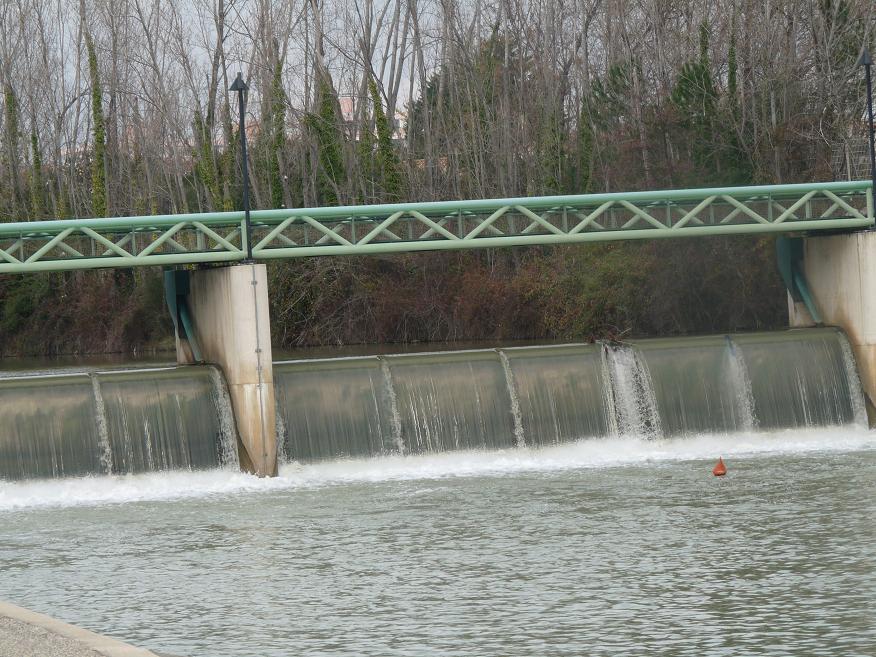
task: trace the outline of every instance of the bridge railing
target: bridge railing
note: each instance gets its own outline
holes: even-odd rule
[[[421,250],[448,250],[546,244],[572,244],[593,241],[860,229],[874,225],[874,206],[869,181],[582,195],[253,211],[253,257],[259,259],[407,252]],[[0,272],[21,272],[233,261],[246,259],[246,236],[243,212],[49,221],[0,224]]]
[[[30,272],[155,265],[170,265],[243,260],[246,256],[243,212],[92,219],[77,219],[0,224],[0,273]]]
[[[271,212],[254,236],[254,254],[259,258],[510,246],[530,244],[556,244],[628,239],[649,239],[687,236],[861,228],[874,224],[868,182],[837,183],[623,193],[368,206]]]

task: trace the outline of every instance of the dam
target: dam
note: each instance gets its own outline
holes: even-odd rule
[[[0,389],[3,437],[0,447],[0,590],[15,603],[164,654],[192,657],[287,657],[294,654],[420,654],[423,644],[448,655],[469,655],[473,635],[488,653],[528,657],[576,654],[583,637],[594,637],[594,654],[626,654],[671,643],[673,654],[698,656],[706,645],[767,652],[780,644],[796,654],[866,654],[873,642],[873,512],[876,442],[866,426],[864,402],[847,339],[835,329],[804,329],[777,333],[648,340],[622,344],[557,345],[277,361],[274,380],[281,461],[277,478],[259,478],[239,471],[227,392],[218,368],[197,366],[5,374]],[[720,479],[710,475],[716,457],[722,454],[730,472]]]
[[[158,653],[194,657],[287,657],[293,654],[418,654],[425,644],[444,654],[466,655],[474,632],[493,654],[531,656],[575,654],[584,635],[625,654],[671,642],[675,655],[700,655],[704,646],[730,646],[765,652],[781,644],[797,654],[865,654],[873,642],[873,511],[876,441],[867,426],[866,403],[849,340],[838,328],[807,328],[786,331],[608,343],[543,345],[287,360],[272,363],[279,462],[277,476],[260,478],[240,471],[241,443],[223,370],[214,365],[4,371],[0,383],[0,587],[7,600]],[[719,454],[729,466],[727,477],[713,477],[710,470]]]
[[[276,476],[280,444],[277,421],[285,421],[277,406],[271,343],[267,260],[572,244],[595,242],[740,235],[774,235],[779,269],[788,294],[790,324],[795,327],[837,326],[846,332],[860,371],[864,393],[871,406],[876,396],[876,367],[872,343],[874,337],[868,256],[876,246],[869,228],[874,225],[873,188],[869,180],[813,183],[549,196],[267,210],[201,213],[7,223],[0,226],[0,273],[24,274],[119,267],[164,266],[165,298],[175,330],[178,364],[215,364],[223,371],[237,430],[238,462],[242,470],[262,476]],[[403,445],[404,408],[391,413],[397,449],[444,449],[447,430],[426,423]],[[419,385],[407,375],[417,370],[417,363],[395,361],[400,387]],[[687,414],[679,425],[667,416],[669,433],[694,427],[695,417]],[[488,357],[472,356],[471,367],[483,373],[495,368]],[[514,376],[511,352],[499,356],[508,381]],[[617,363],[646,359],[621,352],[605,357]],[[453,409],[453,423],[466,420],[465,400]],[[514,436],[526,430],[522,416],[515,414]],[[380,440],[385,441],[386,408],[382,409]],[[609,424],[620,420],[615,412],[602,412]],[[490,426],[491,441],[505,429]],[[648,377],[631,375],[640,389]],[[681,405],[688,414],[691,401]]]
[[[327,460],[543,447],[614,437],[684,440],[686,436],[825,426],[867,425],[865,404],[851,348],[843,333],[835,329],[799,329],[786,332],[645,340],[623,343],[572,344],[278,361],[274,364],[277,440],[283,462],[310,463]],[[0,427],[0,477],[9,480],[238,467],[238,439],[228,391],[220,368],[213,366],[169,367],[76,372],[20,373],[0,378]]]

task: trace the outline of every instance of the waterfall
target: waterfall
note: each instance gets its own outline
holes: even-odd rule
[[[235,468],[239,468],[238,437],[232,404],[225,379],[218,367],[208,366],[209,373],[212,384],[212,398],[217,411],[217,415],[219,434],[220,460],[222,465]]]
[[[276,415],[275,420],[277,443],[277,455],[278,465],[283,465],[289,462],[288,456],[286,450],[286,446],[288,439],[288,431],[283,418],[279,410],[276,410],[275,415]]]
[[[100,383],[98,377],[94,374],[90,375],[93,390],[95,422],[97,431],[101,454],[101,463],[106,474],[113,474],[113,461],[112,450],[107,426],[105,405],[100,388]]]
[[[848,339],[845,335],[840,335],[839,339],[842,351],[842,356],[843,364],[848,382],[849,396],[851,400],[854,419],[854,423],[859,426],[866,428],[868,425],[868,421],[863,390],[856,365],[854,355]]]
[[[610,383],[603,366],[601,350],[597,345],[571,345],[503,348],[513,373],[514,388],[519,405],[521,425],[525,428],[526,445],[533,447],[557,444],[611,434],[612,415],[606,396]]]
[[[273,365],[280,458],[300,462],[454,450],[497,450],[554,445],[609,436],[666,438],[808,426],[864,425],[866,419],[863,395],[851,348],[842,332],[833,329],[807,329],[781,332],[635,341],[631,344],[577,344],[287,361]],[[225,467],[237,464],[237,432],[227,388],[218,368],[192,366],[126,370],[28,374],[0,377],[0,480]]]
[[[514,380],[514,376],[510,361],[505,353],[501,350],[497,350],[505,375],[506,384],[509,396],[511,413],[513,421],[515,438],[517,447],[525,447],[525,436],[523,426],[519,399]]]
[[[405,448],[402,430],[401,416],[399,411],[397,395],[393,383],[391,370],[389,364],[386,359],[381,358],[380,361],[385,393],[389,403],[390,424],[392,431],[392,437],[397,447],[399,454],[405,454]]]
[[[732,339],[743,356],[749,377],[758,428],[765,429],[816,426],[836,426],[862,422],[861,399],[853,365],[848,362],[847,343],[843,334],[835,329],[811,329],[774,333],[733,335]]]
[[[414,453],[463,449],[499,449],[516,446],[505,373],[496,350],[467,350],[455,352],[440,352],[387,356],[383,358],[391,373],[392,388],[396,396],[405,453]]]
[[[400,438],[407,435],[400,427],[398,403],[392,399],[395,389],[394,381],[387,382],[386,373],[378,356],[296,360],[275,362],[273,367],[276,407],[285,428],[284,452],[290,461],[303,462],[332,458],[399,453]]]
[[[727,348],[727,381],[735,402],[736,418],[736,429],[744,431],[754,431],[757,427],[757,422],[751,383],[743,355],[730,336],[725,336]]]
[[[282,416],[289,427],[287,445],[289,457],[304,462],[343,456],[376,456],[388,453],[435,452],[458,449],[504,449],[519,446],[537,447],[610,436],[666,438],[811,425],[838,425],[860,421],[860,396],[842,334],[833,329],[645,340],[623,345],[557,345],[286,362],[274,366]]]
[[[656,438],[662,435],[661,423],[653,385],[648,367],[634,348],[623,345],[605,345],[602,350],[608,365],[616,429],[619,435],[626,435]]]
[[[220,417],[224,412],[215,402],[215,387],[208,367],[180,367],[90,372],[63,372],[0,378],[0,479],[19,479],[132,473],[176,469],[200,469],[216,467],[222,463]]]
[[[602,380],[607,383],[603,386],[607,425],[606,435],[613,437],[618,437],[622,435],[618,419],[617,405],[612,380],[612,364],[609,357],[610,349],[604,344],[601,353],[601,372]]]

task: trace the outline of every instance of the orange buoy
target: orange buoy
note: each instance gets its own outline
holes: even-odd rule
[[[713,475],[718,477],[726,475],[727,469],[721,457],[719,459],[712,471]]]

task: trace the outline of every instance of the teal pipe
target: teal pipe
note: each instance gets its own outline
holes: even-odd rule
[[[804,256],[803,239],[798,237],[780,236],[776,241],[776,251],[779,270],[788,292],[794,301],[804,303],[813,321],[818,325],[822,325],[823,321],[805,277],[802,264]]]

